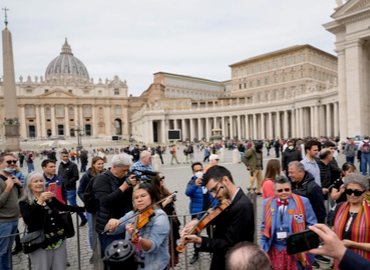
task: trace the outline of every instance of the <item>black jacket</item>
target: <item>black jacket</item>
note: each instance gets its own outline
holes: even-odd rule
[[[140,158],[140,150],[135,148],[131,151],[131,155],[133,156],[133,162],[135,162],[139,160]]]
[[[81,163],[86,164],[88,163],[88,156],[85,152],[81,152],[80,157]]]
[[[86,210],[82,207],[78,207],[66,205],[59,201],[54,197],[51,201],[47,202],[47,206],[49,206],[51,213],[43,206],[36,203],[32,205],[29,204],[28,201],[20,201],[19,203],[21,214],[25,223],[28,227],[28,231],[31,232],[43,229],[45,233],[56,232],[60,229],[65,227],[64,223],[60,217],[60,215],[58,211],[83,212]]]
[[[70,161],[68,161],[65,165],[62,161],[60,164],[58,168],[58,175],[62,176],[66,185],[68,191],[69,190],[76,190],[76,183],[79,179],[79,175],[78,168],[76,164]]]
[[[282,169],[288,172],[288,166],[290,162],[296,161],[300,161],[302,160],[301,151],[296,149],[290,150],[289,148],[285,148],[287,149],[283,152],[282,159]]]
[[[330,163],[327,165],[319,159],[316,159],[316,161],[319,167],[320,171],[321,184],[322,188],[328,188],[332,185],[331,170]]]
[[[337,161],[334,157],[333,160],[329,163],[330,167],[331,177],[331,182],[334,183],[337,179],[341,177],[342,170],[338,165]]]
[[[48,156],[48,159],[52,160],[57,161],[56,155],[55,151],[50,151],[47,156]]]
[[[105,171],[105,172],[97,176],[94,182],[93,190],[97,200],[98,206],[96,226],[95,230],[99,233],[104,231],[105,226],[109,220],[109,219],[114,218],[118,219],[124,216],[125,214],[133,209],[132,200],[132,193],[133,189],[131,187],[123,192],[118,187],[123,183],[123,179],[116,178],[110,171]]]
[[[306,171],[305,175],[302,181],[298,183],[292,182],[292,192],[298,195],[305,197],[309,199],[317,218],[318,222],[319,223],[323,223],[325,222],[326,214],[326,210],[324,204],[324,200],[322,191],[321,187],[316,184],[314,180],[315,180],[313,176],[308,172]]]
[[[213,223],[216,227],[214,231],[213,238],[202,237],[202,243],[199,251],[213,252],[213,257],[210,269],[213,270],[225,270],[225,255],[229,248],[230,248],[239,242],[246,241],[253,242],[254,238],[254,217],[253,206],[251,202],[243,192],[241,188],[236,195],[232,204],[219,215]]]

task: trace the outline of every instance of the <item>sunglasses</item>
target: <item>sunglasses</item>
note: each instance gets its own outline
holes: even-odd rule
[[[350,189],[346,189],[345,192],[347,195],[351,195],[353,194],[357,197],[361,196],[365,191],[355,190]]]
[[[166,178],[163,176],[159,179],[162,181]]]
[[[282,193],[283,191],[288,192],[292,189],[288,188],[285,188],[283,189],[278,189],[277,191],[278,193]]]
[[[15,160],[9,160],[5,162],[10,165],[10,164],[14,163],[12,164],[16,164],[17,161]]]

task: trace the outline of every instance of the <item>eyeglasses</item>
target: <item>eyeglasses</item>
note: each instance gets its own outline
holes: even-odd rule
[[[218,186],[220,182],[218,182],[210,191],[210,193],[216,193],[217,191],[217,186]]]
[[[288,188],[285,188],[283,189],[278,189],[277,191],[278,193],[282,193],[283,191],[288,192],[292,189]]]
[[[351,195],[353,194],[357,197],[361,196],[365,191],[365,190],[363,191],[350,189],[346,189],[345,192],[347,195]]]
[[[15,160],[9,160],[5,162],[10,165],[10,164],[14,163],[12,164],[16,164],[17,161]]]

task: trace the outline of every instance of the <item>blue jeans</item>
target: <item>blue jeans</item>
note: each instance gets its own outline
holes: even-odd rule
[[[86,216],[88,221],[89,233],[89,242],[91,250],[93,250],[92,232],[92,214],[87,212],[86,211]]]
[[[367,175],[367,168],[369,164],[370,166],[370,153],[366,154],[365,153],[361,153],[361,161],[362,175]]]
[[[86,165],[88,164],[84,163],[81,163],[81,167],[80,172],[86,172]]]
[[[76,200],[76,190],[68,190],[67,193],[67,198],[69,205],[76,206],[78,206]],[[79,217],[80,215],[81,220],[86,220],[86,219],[85,215],[81,212],[78,212]]]
[[[346,162],[350,162],[350,163],[354,164],[354,161],[355,157],[354,156],[352,157],[346,156]]]
[[[9,241],[8,237],[4,237],[6,238],[0,238],[0,269],[3,270],[10,270],[10,265],[11,255],[9,252]],[[0,236],[5,236],[9,235],[14,234],[17,232],[18,224],[18,220],[14,220],[16,221],[6,222],[0,222]],[[14,235],[11,239],[10,245],[12,246],[14,242],[15,237]]]
[[[28,167],[28,173],[30,173],[35,170],[34,167],[34,163],[33,162],[31,163],[27,163]]]
[[[239,162],[242,162],[242,157],[243,159],[244,152],[239,152]]]

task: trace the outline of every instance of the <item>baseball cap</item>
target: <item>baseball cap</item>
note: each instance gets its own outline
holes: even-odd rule
[[[215,154],[212,154],[209,158],[210,161],[217,160],[219,160],[219,156]]]

